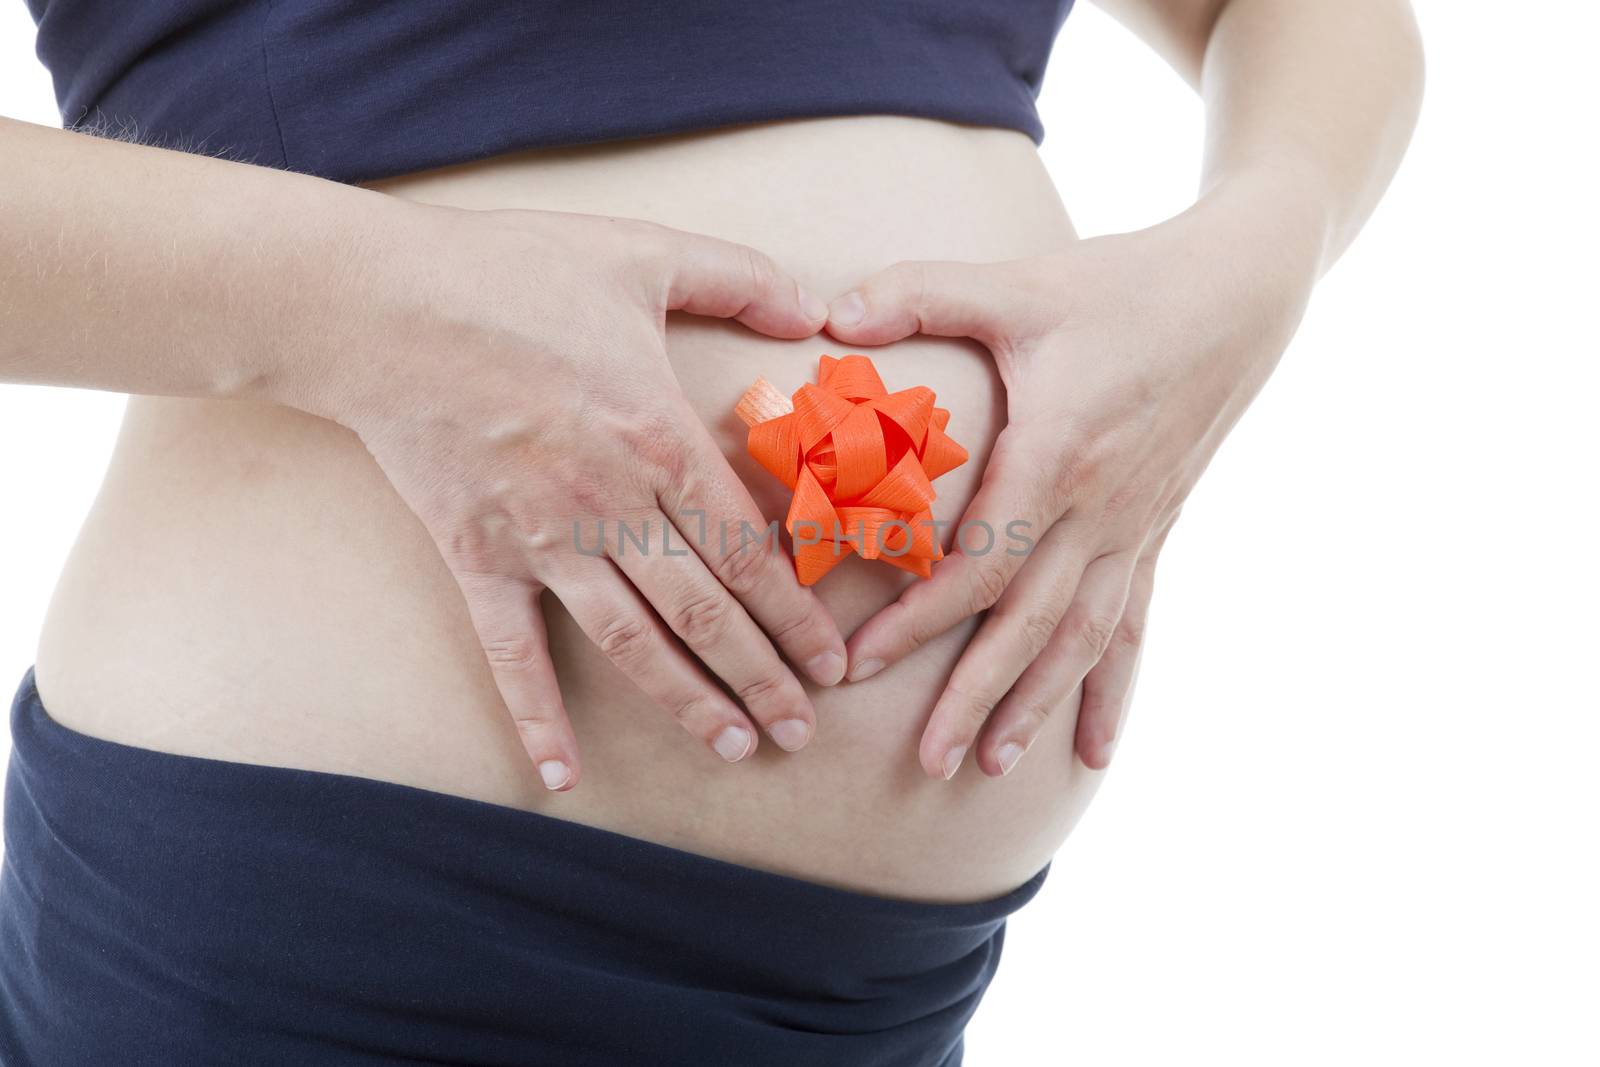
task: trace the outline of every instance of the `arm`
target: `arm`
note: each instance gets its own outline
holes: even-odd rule
[[[971,745],[984,772],[1004,775],[1024,753],[1045,719],[1082,683],[1076,748],[1088,767],[1107,765],[1134,678],[1157,554],[1185,499],[1227,433],[1264,383],[1296,328],[1313,284],[1353,239],[1397,168],[1419,109],[1423,65],[1417,31],[1405,0],[1105,0],[1108,7],[1167,57],[1205,96],[1208,138],[1199,198],[1189,211],[1147,230],[1089,240],[1059,254],[1002,264],[898,263],[832,303],[828,330],[847,343],[883,344],[915,332],[975,338],[992,350],[1008,391],[1008,422],[963,522],[1024,523],[1037,543],[1028,554],[955,552],[850,637],[851,679],[866,677],[973,613],[989,611],[933,711],[921,742],[920,761],[931,776],[950,777]]]
[[[295,174],[69,133],[0,117],[0,351],[0,381],[81,387],[131,393],[196,397],[273,396],[283,391],[320,346],[319,331],[352,321],[348,275],[358,271],[386,219],[402,212],[378,193]]]
[[[433,538],[461,588],[488,662],[530,757],[551,789],[571,788],[579,774],[578,755],[549,660],[538,599],[548,587],[622,670],[724,759],[739,760],[755,748],[759,723],[785,749],[805,745],[815,721],[810,701],[765,634],[823,685],[843,674],[843,643],[825,610],[772,545],[713,546],[685,537],[693,551],[616,563],[594,553],[594,530],[614,534],[617,518],[684,531],[705,523],[765,528],[759,511],[676,386],[665,356],[664,325],[667,310],[734,318],[774,337],[810,337],[826,311],[765,257],[746,248],[637,221],[533,211],[467,211],[427,206],[310,177],[0,120],[0,380],[192,397],[253,399],[288,404],[355,431]],[[741,710],[704,668],[745,698]]]
[[[1102,6],[1145,40],[1201,93],[1206,109],[1207,137],[1201,184],[1202,199],[1232,180],[1282,199],[1304,224],[1321,232],[1323,249],[1314,267],[1320,275],[1349,246],[1376,205],[1400,163],[1420,109],[1423,81],[1423,49],[1408,2],[1397,0],[1102,0]]]

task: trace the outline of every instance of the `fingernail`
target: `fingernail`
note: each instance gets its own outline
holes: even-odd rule
[[[803,287],[797,286],[799,301],[802,311],[809,319],[814,321],[824,319],[828,314],[828,308],[826,304]]]
[[[864,317],[866,310],[863,298],[856,292],[851,292],[834,301],[829,311],[830,322],[842,326],[852,326],[860,322]]]
[[[728,726],[713,741],[713,749],[728,762],[737,762],[749,752],[752,742],[750,732],[738,726]]]
[[[846,659],[836,652],[829,651],[820,654],[807,662],[806,669],[813,681],[822,686],[832,686],[841,681],[845,673]]]
[[[881,671],[885,665],[881,659],[871,658],[858,662],[852,666],[849,673],[849,680],[853,682],[863,681]]]
[[[960,766],[967,750],[967,746],[963,745],[950,749],[943,759],[942,769],[946,780],[951,779]]]
[[[812,732],[809,724],[799,719],[784,719],[772,725],[768,732],[780,747],[791,752],[799,750],[807,744]]]
[[[1000,747],[996,755],[997,760],[1002,775],[1009,774],[1026,750],[1024,746],[1017,742],[1008,742]]]
[[[559,790],[565,786],[571,781],[572,773],[567,764],[559,760],[547,760],[538,764],[538,771],[546,787],[551,790]]]

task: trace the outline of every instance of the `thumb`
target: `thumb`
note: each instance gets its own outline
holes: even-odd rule
[[[760,333],[783,339],[796,339],[814,336],[826,321],[827,307],[820,299],[808,293],[767,255],[747,246],[700,235],[673,231],[676,241],[668,260],[666,308],[709,317],[731,318]]]
[[[1006,264],[978,264],[955,262],[912,261],[893,264],[833,301],[829,309],[828,332],[843,342],[878,346],[918,333],[947,337],[968,337],[986,344],[998,338],[1008,310],[1018,299],[1008,279]]]

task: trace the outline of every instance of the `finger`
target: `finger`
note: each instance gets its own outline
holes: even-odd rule
[[[921,760],[930,773],[949,778],[1007,693],[1051,641],[1074,598],[1081,577],[1098,552],[1092,540],[1096,533],[1091,522],[1067,520],[1057,524],[1014,582],[989,613],[962,654],[928,721],[920,747]],[[979,752],[979,764],[989,773],[996,767],[990,750]],[[1014,762],[1021,749],[1006,752],[1007,761]]]
[[[1089,671],[1102,661],[1115,638],[1127,604],[1134,566],[1133,553],[1102,555],[1087,567],[1056,630],[989,718],[978,753],[978,765],[991,776],[1008,774],[1033,742],[1050,715],[1064,704]]]
[[[482,574],[455,574],[498,689],[515,724],[524,747],[546,787],[560,792],[576,786],[580,770],[576,743],[564,707],[549,650],[547,632],[539,604],[542,587],[524,580]]]
[[[728,762],[736,762],[753,752],[758,742],[750,721],[730,699],[708,678],[609,560],[590,560],[591,566],[552,578],[548,584],[570,614],[603,654],[653,701],[670,712],[682,726]]]
[[[616,539],[608,538],[613,561],[687,647],[742,701],[750,717],[763,727],[784,750],[793,751],[803,747],[813,734],[815,719],[812,703],[758,626],[687,545],[681,531],[672,530],[666,515],[657,513],[640,521],[642,538],[627,536],[619,527]]]
[[[993,710],[1050,639],[1073,596],[1078,579],[1095,550],[1090,543],[1092,524],[1067,521],[1056,524],[986,617],[958,661],[928,720],[919,748],[919,759],[930,776],[951,778]]]
[[[1083,680],[1083,694],[1076,731],[1075,746],[1081,760],[1092,769],[1104,769],[1109,763],[1126,717],[1137,675],[1152,595],[1157,560],[1181,512],[1181,505],[1171,512],[1146,546],[1132,575],[1127,603],[1111,646],[1100,662]]]
[[[893,264],[833,301],[828,310],[827,331],[837,339],[853,344],[882,345],[917,333],[950,337],[970,337],[988,345],[1000,342],[1000,324],[1010,319],[1018,301],[1007,264],[912,261]]]
[[[892,664],[972,615],[985,611],[997,603],[1021,566],[1034,553],[1037,543],[1066,509],[1067,496],[1039,483],[1036,455],[1029,461],[1027,444],[1009,427],[997,441],[979,489],[955,530],[952,553],[934,566],[931,577],[909,586],[898,599],[869,618],[848,640],[849,681],[861,681]]]
[[[837,684],[844,676],[846,662],[845,643],[833,618],[814,591],[799,584],[792,560],[779,543],[776,524],[765,521],[746,487],[704,432],[695,434],[682,475],[657,491],[657,501],[687,544],[726,590],[731,593],[790,661],[802,667],[815,683],[826,686]]]
[[[1135,570],[1126,607],[1110,646],[1099,662],[1083,680],[1083,694],[1074,746],[1085,765],[1098,771],[1109,765],[1131,698],[1140,658],[1152,594],[1156,556],[1152,554],[1142,559]]]
[[[780,269],[770,257],[747,246],[671,229],[667,262],[666,310],[680,310],[697,315],[733,319],[758,332],[780,338],[795,339],[813,336],[826,321],[827,307],[820,299],[804,290],[794,278]]]

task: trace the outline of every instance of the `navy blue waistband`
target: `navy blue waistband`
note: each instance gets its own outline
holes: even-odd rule
[[[525,811],[360,777],[171,755],[88,737],[52,720],[28,671],[11,707],[12,753],[5,794],[5,857],[0,873],[0,1061],[11,1067],[89,1064],[561,1064],[950,1065],[960,1061],[961,1033],[997,966],[1006,917],[1038,892],[1045,870],[1005,896],[972,904],[910,903],[844,891]]]

